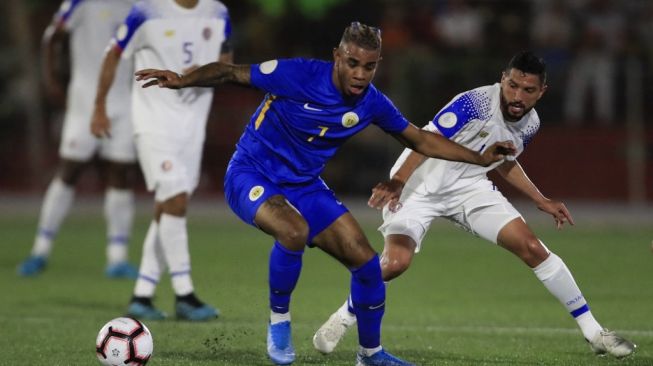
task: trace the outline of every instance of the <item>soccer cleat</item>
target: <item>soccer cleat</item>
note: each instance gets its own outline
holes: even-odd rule
[[[167,316],[165,313],[155,308],[155,307],[138,302],[131,302],[128,307],[127,316],[135,318],[141,320],[164,320]]]
[[[108,265],[105,271],[106,277],[114,279],[119,279],[123,278],[128,279],[136,279],[138,276],[138,270],[128,262],[121,262],[109,265]]]
[[[616,358],[620,358],[628,356],[635,352],[636,346],[635,344],[618,335],[613,331],[609,331],[607,328],[599,332],[592,340],[588,340],[591,350],[596,354],[601,356],[609,353]]]
[[[359,351],[357,354],[356,362],[356,366],[416,366],[408,362],[402,360],[388,353],[382,349],[370,356],[365,356]]]
[[[331,353],[335,348],[339,342],[344,336],[350,325],[348,321],[341,316],[339,312],[335,312],[315,333],[313,339],[313,344],[316,350],[324,354]]]
[[[284,321],[282,322],[268,325],[267,342],[267,349],[270,359],[277,365],[290,365],[295,359],[295,351],[292,343],[291,332],[291,326],[290,321]]]
[[[47,264],[47,260],[46,257],[40,256],[30,256],[18,266],[18,275],[25,277],[30,277],[35,276],[41,273],[45,268]]]
[[[177,318],[185,320],[194,321],[205,321],[217,318],[219,315],[219,311],[215,308],[209,305],[205,304],[198,306],[189,303],[184,301],[177,301],[175,306]]]

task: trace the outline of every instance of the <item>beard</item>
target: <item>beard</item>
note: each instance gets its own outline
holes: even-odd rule
[[[505,120],[512,122],[517,122],[534,107],[526,108],[525,104],[518,102],[508,103],[504,97],[502,92],[500,98],[500,106],[502,114]],[[516,107],[522,109],[522,113],[518,114],[514,114],[510,112],[510,107]]]

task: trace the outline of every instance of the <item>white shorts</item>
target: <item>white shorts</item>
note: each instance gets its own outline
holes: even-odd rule
[[[102,159],[115,162],[126,163],[132,163],[136,161],[136,151],[134,143],[133,130],[128,111],[119,114],[109,115],[111,122],[111,137],[99,139],[92,135],[90,130],[90,126],[92,111],[85,111],[77,107],[73,108],[69,108],[66,113],[59,152],[60,156],[65,159],[76,161],[89,161],[96,152]]]
[[[383,210],[384,221],[379,230],[385,237],[392,234],[400,234],[410,236],[417,244],[416,253],[421,249],[421,243],[433,220],[438,216],[449,220],[465,230],[473,234],[496,244],[499,231],[508,223],[521,215],[498,190],[488,190],[485,185],[480,184],[481,189],[469,191],[463,195],[451,194],[446,197],[425,196],[412,191],[403,191],[400,201],[402,206],[395,212],[391,212],[386,205]]]
[[[135,137],[140,165],[149,191],[155,191],[155,198],[156,202],[162,202],[184,192],[192,195],[199,182],[201,160],[204,140],[184,143],[162,136],[140,134]]]

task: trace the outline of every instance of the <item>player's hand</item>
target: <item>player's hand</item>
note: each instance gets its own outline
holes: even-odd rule
[[[394,212],[400,207],[399,199],[405,183],[395,179],[391,179],[391,180],[378,183],[372,190],[372,193],[368,201],[368,206],[377,209],[382,209],[387,204],[389,204],[389,209]]]
[[[95,108],[93,114],[91,122],[91,133],[98,138],[102,138],[105,137],[110,138],[111,136],[110,132],[111,126],[110,120],[107,115],[105,110],[99,108]]]
[[[571,225],[574,225],[574,221],[570,213],[566,207],[563,203],[558,201],[546,199],[545,201],[538,203],[537,207],[542,211],[548,213],[552,215],[555,221],[557,229],[561,229],[566,221]]]
[[[511,141],[502,141],[500,142],[496,142],[489,147],[484,150],[481,155],[481,165],[488,166],[495,162],[500,161],[504,159],[509,155],[515,155],[516,151],[516,147],[514,145]]]
[[[184,87],[182,82],[183,76],[169,70],[145,69],[144,70],[140,70],[135,73],[136,79],[137,81],[141,81],[145,80],[147,82],[141,86],[145,88],[157,85],[161,88],[178,89]]]

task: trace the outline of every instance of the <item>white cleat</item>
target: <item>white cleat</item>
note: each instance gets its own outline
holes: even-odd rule
[[[637,349],[635,344],[616,334],[615,332],[604,329],[597,334],[592,340],[588,341],[591,349],[596,355],[602,356],[606,354],[610,354],[617,358],[622,358],[631,355]]]
[[[337,312],[330,316],[330,318],[318,329],[313,338],[313,344],[316,350],[324,354],[328,354],[332,352],[343,337],[351,325],[355,324],[355,320],[353,321],[346,319]]]

